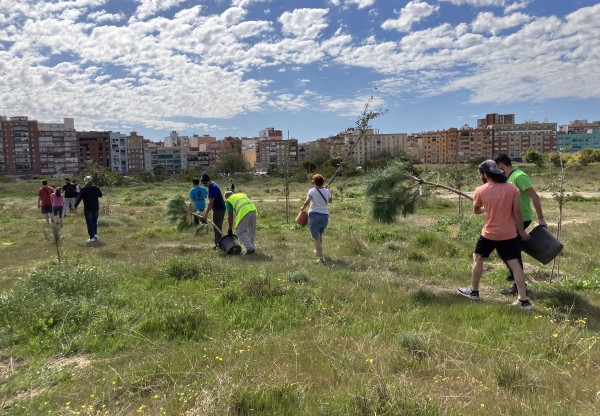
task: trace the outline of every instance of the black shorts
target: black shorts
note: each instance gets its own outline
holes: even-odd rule
[[[53,215],[55,216],[59,216],[57,217],[62,218],[63,214],[63,206],[54,206],[53,209]]]
[[[488,258],[495,248],[500,258],[505,262],[509,260],[518,259],[520,255],[520,239],[517,237],[507,240],[499,240],[501,241],[490,240],[480,235],[475,248],[475,253],[480,255],[484,258]]]
[[[44,214],[48,213],[52,213],[52,205],[42,205],[41,208],[41,213]]]

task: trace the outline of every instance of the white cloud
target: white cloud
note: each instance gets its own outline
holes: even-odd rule
[[[377,0],[329,0],[330,3],[335,6],[338,7],[346,8],[352,5],[356,5],[358,9],[361,9],[372,6]]]
[[[600,5],[580,9],[565,17],[536,17],[514,12],[500,17],[488,12],[480,13],[474,20],[440,24],[400,36],[393,32],[382,34],[378,27],[360,36],[340,18],[336,31],[331,35],[329,9],[297,9],[284,12],[278,19],[252,20],[248,6],[259,1],[237,0],[232,7],[212,15],[199,5],[170,10],[169,18],[145,13],[158,13],[162,5],[176,5],[184,2],[144,2],[146,9],[138,8],[136,20],[126,16],[114,23],[121,14],[105,12],[106,0],[87,0],[37,3],[41,9],[33,9],[32,3],[0,1],[0,114],[29,114],[41,118],[56,119],[56,111],[76,118],[78,125],[140,125],[159,129],[221,128],[203,123],[204,118],[226,119],[267,107],[297,111],[308,108],[354,117],[362,111],[367,98],[360,92],[300,91],[315,75],[306,69],[318,67],[322,72],[362,70],[355,83],[363,92],[374,85],[381,96],[375,106],[383,105],[384,97],[402,101],[407,95],[428,96],[459,91],[474,103],[529,101],[560,97],[600,97],[600,28],[597,23]],[[395,19],[386,21],[387,29],[407,29],[439,10],[438,6],[415,0],[410,2]],[[454,4],[502,6],[509,2],[454,0]],[[286,80],[289,89],[272,91],[281,87],[279,76]],[[332,2],[344,7],[351,3],[337,0]]]
[[[475,7],[484,7],[491,6],[504,7],[506,4],[506,0],[439,0],[440,2],[444,1],[449,2],[455,5],[461,6],[462,5],[467,5]]]
[[[381,27],[386,30],[396,30],[400,32],[409,32],[413,24],[418,22],[436,12],[439,10],[439,6],[434,6],[419,0],[412,0],[399,12],[399,17],[396,19],[389,19],[384,22]]]
[[[494,35],[498,35],[504,30],[518,26],[531,20],[530,16],[520,13],[515,13],[501,17],[497,16],[490,12],[483,12],[478,14],[472,25],[473,31],[476,33],[490,33]]]
[[[326,16],[328,12],[328,9],[305,9],[296,9],[290,12],[285,12],[280,16],[279,21],[281,23],[283,33],[294,36],[313,39],[317,37],[321,31],[328,26]]]
[[[88,20],[96,21],[100,23],[109,22],[117,22],[123,20],[125,17],[124,13],[121,12],[117,13],[108,13],[104,10],[91,13],[87,16]]]
[[[515,11],[523,9],[527,7],[530,1],[528,0],[526,1],[522,1],[509,4],[504,8],[504,14],[509,14]]]
[[[188,0],[137,0],[140,4],[137,9],[135,14],[136,19],[143,20],[158,13],[162,11],[168,10],[181,4]]]

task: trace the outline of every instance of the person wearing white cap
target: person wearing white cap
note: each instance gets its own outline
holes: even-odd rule
[[[89,238],[86,243],[91,243],[98,240],[97,224],[99,215],[99,198],[103,196],[103,195],[99,187],[93,185],[91,176],[85,176],[84,181],[85,185],[78,194],[74,207],[77,208],[80,202],[83,201],[84,207],[84,214],[86,221]]]

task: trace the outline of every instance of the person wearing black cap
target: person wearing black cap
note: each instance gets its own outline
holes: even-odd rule
[[[224,199],[220,189],[216,183],[212,182],[210,177],[207,173],[203,173],[200,178],[200,182],[207,188],[209,202],[201,219],[205,220],[208,218],[208,214],[212,209],[213,213],[212,221],[216,227],[222,230],[223,223],[226,211],[226,207]],[[213,227],[214,229],[214,237],[215,247],[219,247],[219,242],[222,236],[217,229]]]
[[[71,183],[70,178],[65,178],[65,185],[62,186],[64,196],[63,217],[67,217],[67,215],[70,209],[74,211],[75,209],[74,207],[78,194],[77,190],[74,184]]]
[[[499,256],[510,268],[514,275],[518,291],[518,298],[512,305],[521,309],[528,310],[534,307],[527,298],[524,272],[518,261],[520,250],[519,236],[525,241],[530,239],[523,226],[519,190],[515,185],[508,183],[503,171],[496,164],[493,160],[486,160],[478,166],[480,177],[484,185],[477,187],[474,193],[473,208],[475,214],[485,214],[485,224],[474,250],[471,281],[471,287],[458,289],[458,293],[472,300],[479,300],[479,283],[483,273],[483,263],[495,249]]]

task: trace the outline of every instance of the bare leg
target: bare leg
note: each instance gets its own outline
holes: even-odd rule
[[[483,272],[483,264],[484,258],[480,254],[474,253],[473,255],[472,274],[472,278],[471,287],[473,291],[479,291],[479,285]]]
[[[515,284],[517,285],[518,295],[518,300],[527,300],[525,277],[524,272],[517,259],[512,259],[507,261],[507,263],[513,273],[515,280]]]
[[[323,259],[322,248],[322,236],[321,233],[318,237],[314,238],[315,244],[315,248],[316,254],[319,260],[321,260]]]

